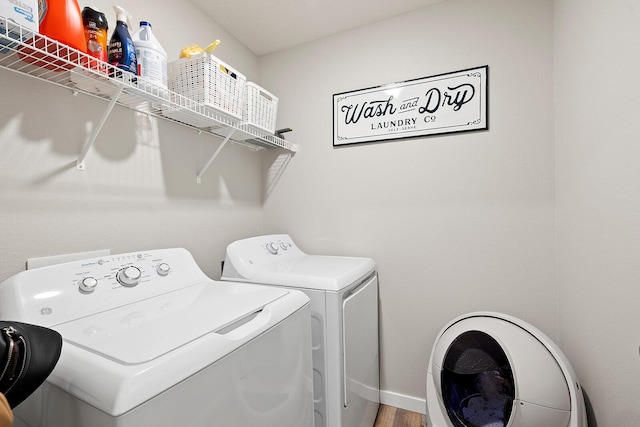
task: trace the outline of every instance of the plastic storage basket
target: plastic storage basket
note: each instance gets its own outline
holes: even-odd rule
[[[243,115],[243,123],[272,134],[275,132],[278,103],[278,98],[274,95],[252,82],[247,82],[245,88]]]
[[[168,63],[168,86],[170,90],[202,104],[213,108],[233,118],[242,119],[244,89],[247,78],[211,54],[199,54]]]

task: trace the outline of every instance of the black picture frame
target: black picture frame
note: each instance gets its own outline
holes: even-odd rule
[[[488,102],[489,65],[478,67],[351,91],[333,94],[333,147],[349,145],[464,132],[489,130]]]

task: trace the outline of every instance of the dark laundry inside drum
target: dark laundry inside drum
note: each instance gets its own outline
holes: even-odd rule
[[[504,427],[508,424],[515,395],[513,374],[506,355],[497,341],[487,334],[479,331],[469,331],[460,335],[451,345],[446,354],[441,374],[443,399],[449,418],[455,427]]]
[[[427,425],[434,427],[588,427],[584,400],[579,382],[567,358],[559,347],[539,329],[523,320],[503,313],[491,312],[472,312],[460,316],[447,323],[441,330],[434,343],[427,370],[426,387],[427,406],[426,417]]]

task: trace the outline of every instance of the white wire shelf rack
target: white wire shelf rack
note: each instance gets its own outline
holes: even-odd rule
[[[250,126],[211,107],[199,103],[156,84],[119,69],[86,54],[15,23],[0,15],[0,69],[24,75],[69,89],[75,96],[79,93],[102,99],[109,104],[86,142],[77,160],[77,169],[85,170],[84,160],[115,104],[194,129],[199,133],[209,134],[221,138],[223,141],[201,171],[197,175],[197,182],[227,143],[232,142],[254,150],[278,147],[294,153],[298,150],[298,145]]]

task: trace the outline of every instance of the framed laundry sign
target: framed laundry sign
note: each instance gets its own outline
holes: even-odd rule
[[[488,65],[475,68],[364,89],[341,93],[333,95],[334,147],[345,145],[458,132],[488,130]]]

